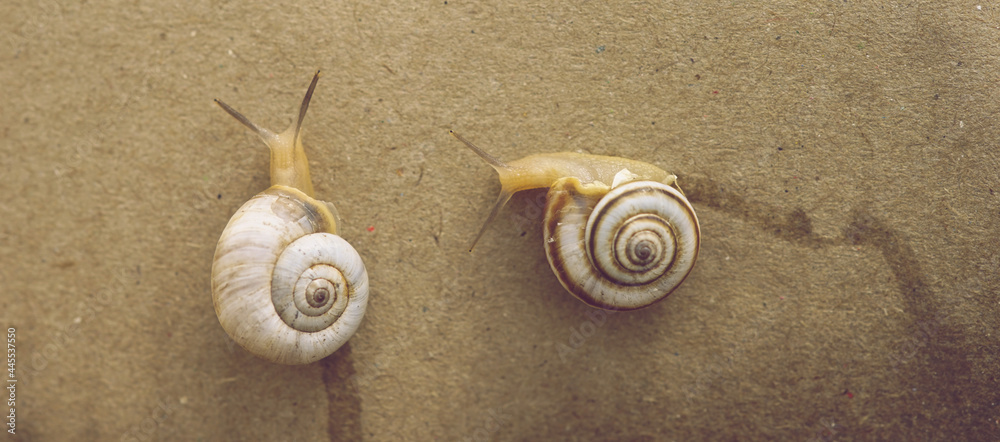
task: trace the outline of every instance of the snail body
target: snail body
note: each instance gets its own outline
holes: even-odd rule
[[[239,345],[259,357],[283,364],[303,364],[316,361],[336,351],[355,333],[365,313],[368,297],[368,275],[358,252],[337,234],[337,212],[332,204],[314,198],[308,164],[301,141],[301,125],[319,76],[317,71],[300,108],[299,117],[284,133],[276,134],[255,124],[223,102],[215,100],[221,107],[260,136],[270,148],[271,187],[253,197],[236,212],[223,231],[216,249],[212,270],[212,287],[215,310],[223,328]]]
[[[550,266],[564,288],[576,297],[591,306],[609,310],[632,310],[646,307],[665,298],[682,283],[694,266],[700,245],[700,228],[693,208],[677,185],[676,176],[648,163],[616,157],[570,153],[535,154],[506,164],[454,133],[450,132],[498,171],[501,184],[500,194],[489,215],[473,242],[473,246],[514,193],[523,190],[548,187],[543,225],[544,246]]]

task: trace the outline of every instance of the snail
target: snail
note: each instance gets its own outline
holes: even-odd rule
[[[564,288],[586,304],[606,310],[632,310],[646,307],[665,298],[682,283],[694,266],[700,245],[700,228],[694,209],[677,184],[676,177],[651,164],[623,158],[565,152],[533,155],[507,163],[489,154],[451,130],[452,135],[477,154],[498,172],[501,184],[500,194],[485,222],[470,246],[470,252],[502,208],[517,191],[547,187],[543,234],[545,251],[551,268]]]
[[[328,356],[342,346],[357,331],[366,309],[369,288],[367,271],[357,251],[336,233],[338,218],[335,207],[330,203],[315,199],[307,160],[301,140],[301,126],[320,74],[317,70],[301,104],[298,117],[286,131],[277,134],[259,126],[220,100],[214,100],[223,109],[257,134],[270,147],[270,169],[271,187],[253,197],[235,213],[224,230],[216,248],[212,269],[212,287],[214,306],[221,325],[233,340],[254,355],[281,364],[306,364]]]

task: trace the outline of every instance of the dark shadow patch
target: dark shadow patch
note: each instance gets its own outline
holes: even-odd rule
[[[914,254],[909,244],[900,239],[897,234],[889,229],[882,220],[875,217],[861,209],[854,209],[851,218],[851,222],[843,231],[845,239],[851,244],[873,246],[880,250],[898,281],[900,290],[909,305],[910,312],[915,314],[918,319],[929,319],[931,295],[930,291],[923,279],[923,272],[919,269],[919,265],[914,258]]]
[[[907,239],[889,227],[885,221],[867,212],[863,204],[851,211],[849,224],[842,229],[842,238],[822,238],[814,234],[810,217],[801,207],[787,212],[774,205],[760,202],[749,202],[734,190],[706,177],[684,177],[682,184],[689,199],[693,204],[714,208],[742,218],[786,241],[816,248],[828,246],[861,245],[878,249],[892,273],[911,321],[902,343],[890,348],[889,360],[891,369],[908,378],[903,385],[913,385],[912,399],[898,403],[897,418],[910,422],[921,420],[934,423],[934,427],[942,430],[960,428],[967,430],[963,439],[980,439],[984,434],[984,423],[992,422],[994,411],[984,405],[996,400],[995,385],[984,385],[979,382],[963,349],[966,340],[961,330],[949,324],[942,310],[943,306],[926,282],[925,275]],[[899,395],[899,391],[886,391],[878,394]],[[941,433],[930,438],[958,436]]]
[[[838,243],[835,239],[825,238],[813,235],[811,219],[804,209],[798,208],[786,213],[772,205],[756,202],[751,204],[731,189],[711,179],[699,176],[683,177],[682,185],[686,196],[694,204],[703,205],[736,214],[742,218],[757,225],[781,239],[798,244],[815,248]]]
[[[785,227],[787,236],[792,240],[805,240],[813,234],[811,219],[802,208],[796,208],[791,213],[787,214],[783,223]]]
[[[322,376],[328,399],[329,409],[327,432],[331,441],[352,440],[363,440],[361,422],[361,400],[356,389],[352,383],[355,372],[349,341],[333,354],[321,360]]]
[[[942,428],[965,428],[973,435],[978,425],[990,419],[990,411],[982,406],[991,387],[980,384],[972,372],[972,368],[963,349],[965,340],[962,332],[948,324],[935,296],[924,280],[923,273],[908,242],[879,219],[862,209],[853,209],[850,223],[843,231],[845,239],[853,244],[875,247],[880,251],[895,277],[907,312],[913,320],[908,328],[907,338],[902,345],[889,354],[892,368],[898,371],[900,366],[910,365],[911,369],[907,371],[913,379],[911,383],[920,390],[920,394],[931,394],[937,396],[936,400],[923,400],[922,417],[938,424]],[[931,390],[928,386],[948,386]]]

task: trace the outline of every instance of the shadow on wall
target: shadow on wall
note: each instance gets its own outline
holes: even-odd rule
[[[725,185],[703,176],[686,176],[683,184],[688,197],[693,204],[718,210],[743,219],[783,240],[799,245],[818,249],[831,246],[860,245],[870,246],[879,251],[893,274],[910,320],[908,326],[910,338],[898,347],[888,352],[889,366],[896,372],[902,371],[917,384],[930,385],[950,385],[941,391],[936,410],[936,420],[951,422],[971,429],[983,422],[992,422],[991,409],[977,404],[986,404],[997,399],[987,386],[981,385],[974,376],[968,359],[962,350],[966,338],[961,330],[949,324],[941,302],[956,303],[955,298],[935,296],[924,279],[924,274],[907,239],[891,228],[886,221],[867,212],[863,203],[851,209],[848,224],[841,229],[842,237],[824,238],[813,233],[811,218],[802,208],[786,211],[766,203],[748,201],[736,193],[726,189]]]

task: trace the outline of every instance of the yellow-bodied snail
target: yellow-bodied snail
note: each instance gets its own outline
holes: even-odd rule
[[[306,364],[328,356],[342,346],[356,331],[365,312],[368,298],[368,275],[357,251],[336,233],[337,213],[332,204],[315,199],[307,161],[301,139],[301,126],[319,76],[317,71],[300,106],[298,118],[286,131],[277,134],[257,125],[225,103],[214,100],[226,111],[257,134],[270,147],[270,167],[271,187],[253,197],[236,212],[223,232],[217,246],[212,269],[212,287],[215,310],[224,329],[239,345],[259,357],[283,364]]]
[[[700,228],[693,208],[677,185],[676,177],[650,164],[622,158],[564,152],[533,155],[506,164],[455,133],[451,133],[498,171],[502,187],[498,199],[472,244],[474,246],[494,218],[515,192],[537,188],[549,188],[545,210],[543,239],[547,257],[553,271],[565,289],[588,305],[609,310],[631,310],[645,307],[665,298],[684,281],[696,261],[700,244]]]

